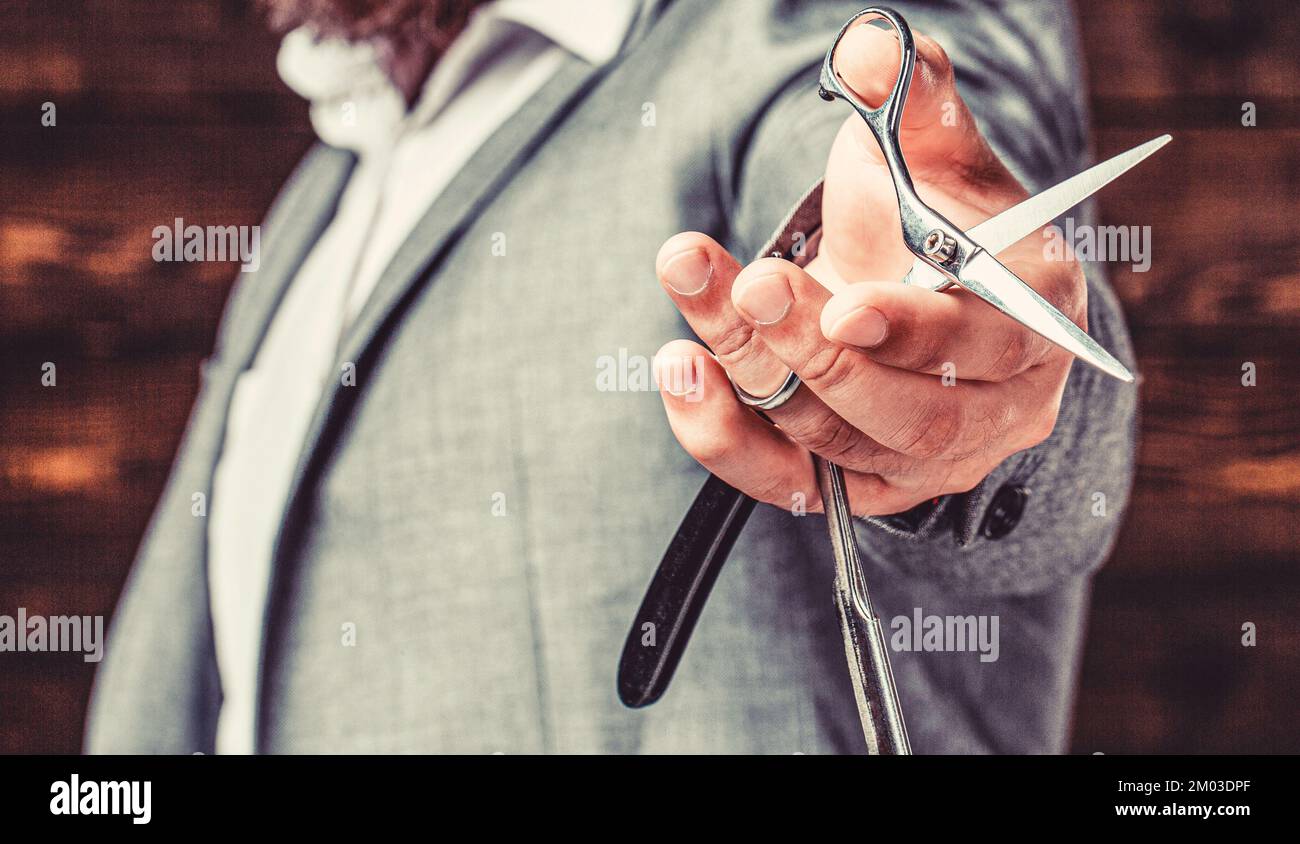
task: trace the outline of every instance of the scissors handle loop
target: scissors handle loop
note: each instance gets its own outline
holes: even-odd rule
[[[910,251],[926,263],[953,277],[978,248],[956,226],[924,203],[917,194],[899,142],[903,112],[914,74],[917,54],[914,37],[906,21],[893,9],[881,6],[867,8],[850,19],[840,30],[822,65],[819,94],[826,100],[842,99],[849,103],[866,124],[878,143],[891,174],[898,200],[903,240]],[[880,106],[872,109],[846,84],[836,69],[835,54],[845,34],[854,26],[863,25],[865,18],[886,21],[896,33],[900,49],[899,75],[890,94]],[[952,284],[946,278],[939,286]]]
[[[868,126],[879,144],[891,170],[911,187],[911,178],[899,144],[902,117],[915,69],[916,53],[914,38],[906,21],[895,11],[886,7],[871,7],[860,12],[848,21],[840,30],[831,49],[827,52],[821,73],[819,94],[828,101],[838,97],[849,103]],[[872,109],[845,83],[835,66],[836,51],[845,34],[852,28],[863,23],[868,16],[875,20],[884,20],[895,30],[900,46],[899,74],[892,91],[880,106]]]

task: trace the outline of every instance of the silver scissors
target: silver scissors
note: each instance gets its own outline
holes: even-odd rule
[[[905,282],[938,291],[961,286],[1008,316],[1111,376],[1131,383],[1133,373],[996,259],[996,255],[1066,212],[1161,148],[1172,138],[1165,134],[1086,170],[964,232],[918,198],[899,141],[901,119],[915,67],[916,49],[909,26],[895,10],[874,6],[858,13],[841,28],[822,65],[819,94],[826,100],[845,99],[864,120],[878,142],[895,184],[904,242],[915,257]],[[711,475],[687,514],[661,562],[625,644],[619,670],[619,697],[630,707],[648,706],[664,693],[720,569],[756,502]],[[815,470],[825,508],[836,565],[836,599],[855,696],[870,754],[908,754],[911,749],[880,621],[874,613],[856,541],[842,470],[835,464],[814,455]],[[869,17],[885,20],[895,30],[900,44],[900,74],[890,95],[879,108],[871,109],[844,85],[834,65],[834,54],[846,31]],[[799,378],[792,372],[778,391],[767,397],[751,396],[736,388],[741,401],[761,411],[778,407],[799,387]],[[640,646],[640,620],[651,619],[670,632],[662,647],[652,651]]]
[[[939,291],[960,285],[1017,322],[1113,377],[1132,383],[1133,375],[1126,367],[995,258],[996,254],[1042,226],[1162,146],[1170,137],[1159,138],[1081,174],[965,232],[923,202],[916,193],[899,140],[902,116],[915,68],[916,48],[909,26],[897,12],[885,7],[873,7],[856,14],[840,31],[825,58],[821,73],[819,94],[828,101],[840,98],[848,102],[865,122],[878,143],[891,174],[897,196],[903,240],[915,260],[905,282]],[[814,461],[836,561],[836,595],[849,666],[868,749],[872,754],[907,754],[911,751],[881,624],[873,610],[855,538],[842,470],[835,464],[815,456]],[[844,34],[865,18],[884,19],[895,29],[900,45],[900,70],[892,92],[878,108],[871,109],[843,83],[833,59]]]
[[[1167,143],[1170,136],[1164,135],[1074,177],[965,232],[923,202],[916,193],[899,141],[903,113],[915,67],[916,49],[911,30],[900,14],[887,7],[872,7],[859,12],[843,26],[826,55],[821,72],[819,94],[828,101],[838,98],[847,101],[867,125],[880,147],[895,186],[904,243],[915,257],[912,270],[903,281],[939,291],[957,285],[976,295],[1022,325],[1106,373],[1129,383],[1135,380],[1130,370],[995,258],[996,254],[1049,222]],[[900,71],[892,92],[879,107],[872,109],[845,85],[834,65],[834,54],[846,32],[866,17],[885,20],[895,29],[900,45]]]

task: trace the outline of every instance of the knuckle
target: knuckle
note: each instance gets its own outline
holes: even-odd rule
[[[801,439],[806,448],[831,461],[851,466],[857,463],[862,456],[863,444],[867,441],[863,434],[841,417],[833,413],[828,412],[825,419],[819,424],[811,427]]]
[[[803,493],[806,501],[808,496],[798,485],[781,477],[769,476],[760,476],[752,479],[743,491],[752,498],[767,504],[786,510],[790,510],[794,502],[796,493]]]
[[[742,362],[754,353],[758,335],[750,325],[739,320],[725,328],[712,342],[712,352],[726,369]]]
[[[892,481],[916,485],[924,474],[924,464],[905,454],[873,444],[873,449],[870,453],[870,461],[867,468],[872,472]]]
[[[1008,334],[1006,343],[998,357],[994,360],[985,374],[986,378],[993,380],[1004,380],[1019,374],[1029,367],[1045,351],[1043,347],[1044,342],[1037,334],[1015,325]]]
[[[728,432],[714,425],[691,426],[679,435],[679,440],[687,452],[706,467],[712,467],[725,461],[734,451],[734,441]]]
[[[951,450],[955,438],[961,427],[961,413],[958,405],[939,401],[919,402],[906,417],[893,436],[902,452],[924,460],[941,458]]]
[[[837,345],[825,345],[810,354],[797,370],[801,379],[814,389],[834,391],[848,383],[854,372],[853,355],[848,349]]]
[[[819,412],[803,414],[787,419],[783,418],[780,423],[782,430],[790,437],[812,452],[852,470],[894,476],[905,474],[910,469],[912,462],[908,457],[888,448],[865,434],[846,420],[825,406],[821,406]]]
[[[931,373],[937,373],[941,371],[944,363],[950,361],[944,337],[933,333],[927,334],[918,331],[913,335],[912,350],[908,359],[902,367],[916,372]]]

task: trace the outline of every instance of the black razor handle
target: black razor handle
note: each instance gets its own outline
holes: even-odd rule
[[[724,562],[757,502],[711,474],[698,494],[670,544],[652,580],[627,637],[619,663],[617,686],[620,699],[627,707],[638,708],[655,703],[666,690]]]

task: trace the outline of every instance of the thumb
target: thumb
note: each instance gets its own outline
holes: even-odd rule
[[[1012,179],[985,141],[957,88],[953,65],[945,50],[933,38],[914,32],[917,55],[915,69],[902,116],[901,146],[913,172],[928,173],[943,169],[977,172],[987,178],[990,167]],[[892,29],[865,22],[850,28],[836,49],[835,66],[843,82],[871,108],[879,107],[891,93],[899,75],[900,47],[897,35]],[[857,120],[855,130],[868,156],[876,161],[884,161],[878,145],[865,125]]]

